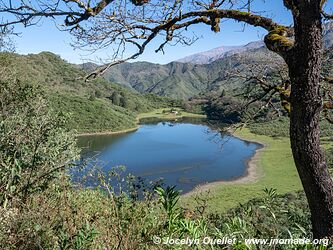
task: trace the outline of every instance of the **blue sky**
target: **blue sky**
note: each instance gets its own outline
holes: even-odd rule
[[[221,46],[241,45],[249,42],[258,40],[263,38],[265,31],[259,28],[255,28],[247,25],[243,31],[243,24],[232,21],[227,21],[222,23],[221,28],[221,32],[217,33],[211,32],[210,27],[203,25],[198,25],[189,29],[189,32],[195,32],[196,35],[202,37],[191,46],[170,46],[166,47],[164,56],[162,53],[155,54],[154,50],[157,46],[157,41],[147,48],[144,54],[140,56],[137,60],[164,64],[177,59],[199,52],[204,51]],[[61,56],[63,58],[72,63],[80,63],[84,61],[97,61],[99,58],[107,60],[110,49],[105,49],[93,54],[89,52],[80,50],[74,50],[69,44],[74,41],[68,32],[59,31],[53,21],[45,19],[36,26],[25,28],[18,26],[16,31],[21,33],[20,37],[15,38],[17,52],[23,54],[34,53],[38,53],[42,51],[50,51]],[[258,0],[252,9],[256,11],[265,11],[265,15],[272,18],[276,21],[290,26],[292,18],[290,14],[283,5],[281,0]],[[59,25],[62,22],[57,21]]]

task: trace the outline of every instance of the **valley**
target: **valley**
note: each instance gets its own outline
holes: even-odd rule
[[[237,72],[242,72],[242,75],[250,74],[253,69],[253,65],[258,68],[263,69],[269,65],[275,70],[283,65],[283,59],[278,55],[268,50],[262,41],[257,41],[241,46],[221,47],[205,52],[192,55],[187,58],[177,60],[164,65],[145,62],[137,62],[120,64],[110,68],[103,76],[106,79],[142,93],[153,93],[160,96],[165,96],[185,100],[201,93],[212,92],[221,92],[222,90],[231,91],[242,86],[243,80]],[[333,23],[327,23],[324,28],[324,47],[327,49],[333,45]],[[87,63],[80,65],[86,72],[90,72],[98,66],[92,63]],[[229,79],[236,74],[233,80]],[[329,49],[328,54],[333,52]],[[330,65],[330,61],[325,65]]]
[[[94,250],[107,249],[206,249],[249,250],[253,249],[288,250],[292,249],[327,250],[332,248],[333,240],[333,20],[329,1],[203,1],[91,1],[85,0],[33,1],[0,1],[0,93],[0,249]],[[111,63],[101,75],[95,72],[101,65],[92,63],[93,54],[102,61]],[[228,29],[234,30],[238,21],[245,25],[238,40]],[[73,38],[68,48],[57,39],[68,39],[66,32]],[[78,59],[77,49],[85,51],[88,60]],[[199,43],[198,49],[188,53],[184,46],[193,45]],[[157,59],[156,53],[168,53],[173,56]],[[49,25],[57,27],[59,37],[55,37]],[[278,16],[268,15],[271,10],[277,10]],[[202,43],[197,31],[208,43]],[[32,28],[29,34],[21,30]],[[231,35],[228,39],[219,32]],[[268,238],[274,245],[265,244]],[[18,40],[25,35],[29,40]],[[294,240],[295,244],[283,243]]]

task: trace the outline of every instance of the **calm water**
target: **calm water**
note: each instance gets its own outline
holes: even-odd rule
[[[184,192],[188,192],[199,184],[221,180],[228,180],[239,177],[245,174],[246,170],[246,162],[254,153],[258,146],[257,144],[244,141],[229,135],[222,135],[211,129],[207,125],[190,123],[185,121],[177,123],[171,122],[147,123],[140,126],[137,131],[125,134],[115,135],[102,135],[79,137],[79,147],[83,148],[82,157],[85,159],[94,155],[98,163],[106,171],[115,166],[124,165],[127,173],[131,173],[137,176],[143,177],[147,180],[155,180],[162,177],[166,185],[175,185]]]

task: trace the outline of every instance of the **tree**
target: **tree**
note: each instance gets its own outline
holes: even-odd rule
[[[115,105],[120,106],[121,96],[115,91],[114,91],[111,96],[112,103]]]
[[[268,49],[280,55],[288,65],[290,87],[283,88],[279,86],[273,87],[289,102],[290,120],[290,132],[291,146],[295,163],[307,197],[310,209],[314,237],[320,238],[333,236],[333,183],[323,156],[320,146],[320,138],[319,117],[321,112],[333,108],[332,99],[324,102],[319,90],[321,81],[326,80],[332,83],[332,78],[321,77],[322,53],[322,24],[323,18],[333,19],[333,15],[325,12],[325,6],[328,0],[283,0],[284,5],[292,13],[294,26],[289,27],[276,23],[272,19],[251,12],[251,5],[255,0],[238,1],[232,0],[202,0],[194,1],[176,0],[172,1],[146,0],[119,1],[109,0],[101,0],[91,6],[91,1],[70,0],[56,1],[38,1],[39,4],[31,5],[22,0],[13,5],[11,1],[2,1],[1,11],[11,14],[13,18],[2,21],[2,27],[22,23],[27,26],[33,24],[40,17],[64,17],[66,26],[71,27],[70,32],[77,37],[79,46],[88,46],[105,47],[115,43],[119,46],[115,54],[115,58],[122,53],[122,47],[129,44],[137,48],[137,52],[127,58],[115,61],[93,72],[87,78],[94,77],[106,71],[109,67],[137,57],[143,53],[149,43],[162,35],[165,39],[155,51],[161,52],[167,44],[172,42],[190,45],[195,39],[187,38],[183,33],[190,26],[201,23],[208,25],[213,32],[219,32],[221,19],[231,19],[251,25],[260,27],[268,31],[264,40]],[[135,6],[129,7],[128,2],[132,2]],[[292,92],[287,95],[289,88]]]
[[[95,97],[97,98],[101,98],[102,96],[102,92],[99,90],[95,90]]]
[[[129,100],[127,96],[122,96],[120,99],[120,106],[125,108],[128,109],[130,108],[130,104]]]
[[[208,118],[208,119],[221,121],[223,123],[229,124],[233,124],[241,122],[242,118],[243,105],[236,99],[228,96],[218,97],[214,96],[210,96],[212,97],[209,97],[207,103],[204,108],[206,114]]]
[[[9,51],[14,51],[14,47],[15,47],[12,40],[10,38],[10,33],[11,35],[13,31],[12,28],[5,27],[1,28],[0,26],[0,52]]]

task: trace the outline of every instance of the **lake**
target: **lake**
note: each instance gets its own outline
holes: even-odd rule
[[[185,193],[192,190],[195,186],[209,182],[213,182],[223,180],[227,181],[241,177],[246,174],[247,162],[254,154],[259,145],[255,143],[245,141],[228,134],[222,134],[211,128],[202,121],[185,119],[177,122],[144,122],[137,131],[124,134],[110,135],[104,135],[82,136],[78,138],[78,144],[82,149],[82,159],[87,159],[92,156],[94,158],[90,160],[91,164],[96,163],[106,171],[110,170],[112,167],[121,165],[126,166],[126,173],[130,173],[144,178],[148,181],[163,178],[163,182],[167,185],[175,185]]]

